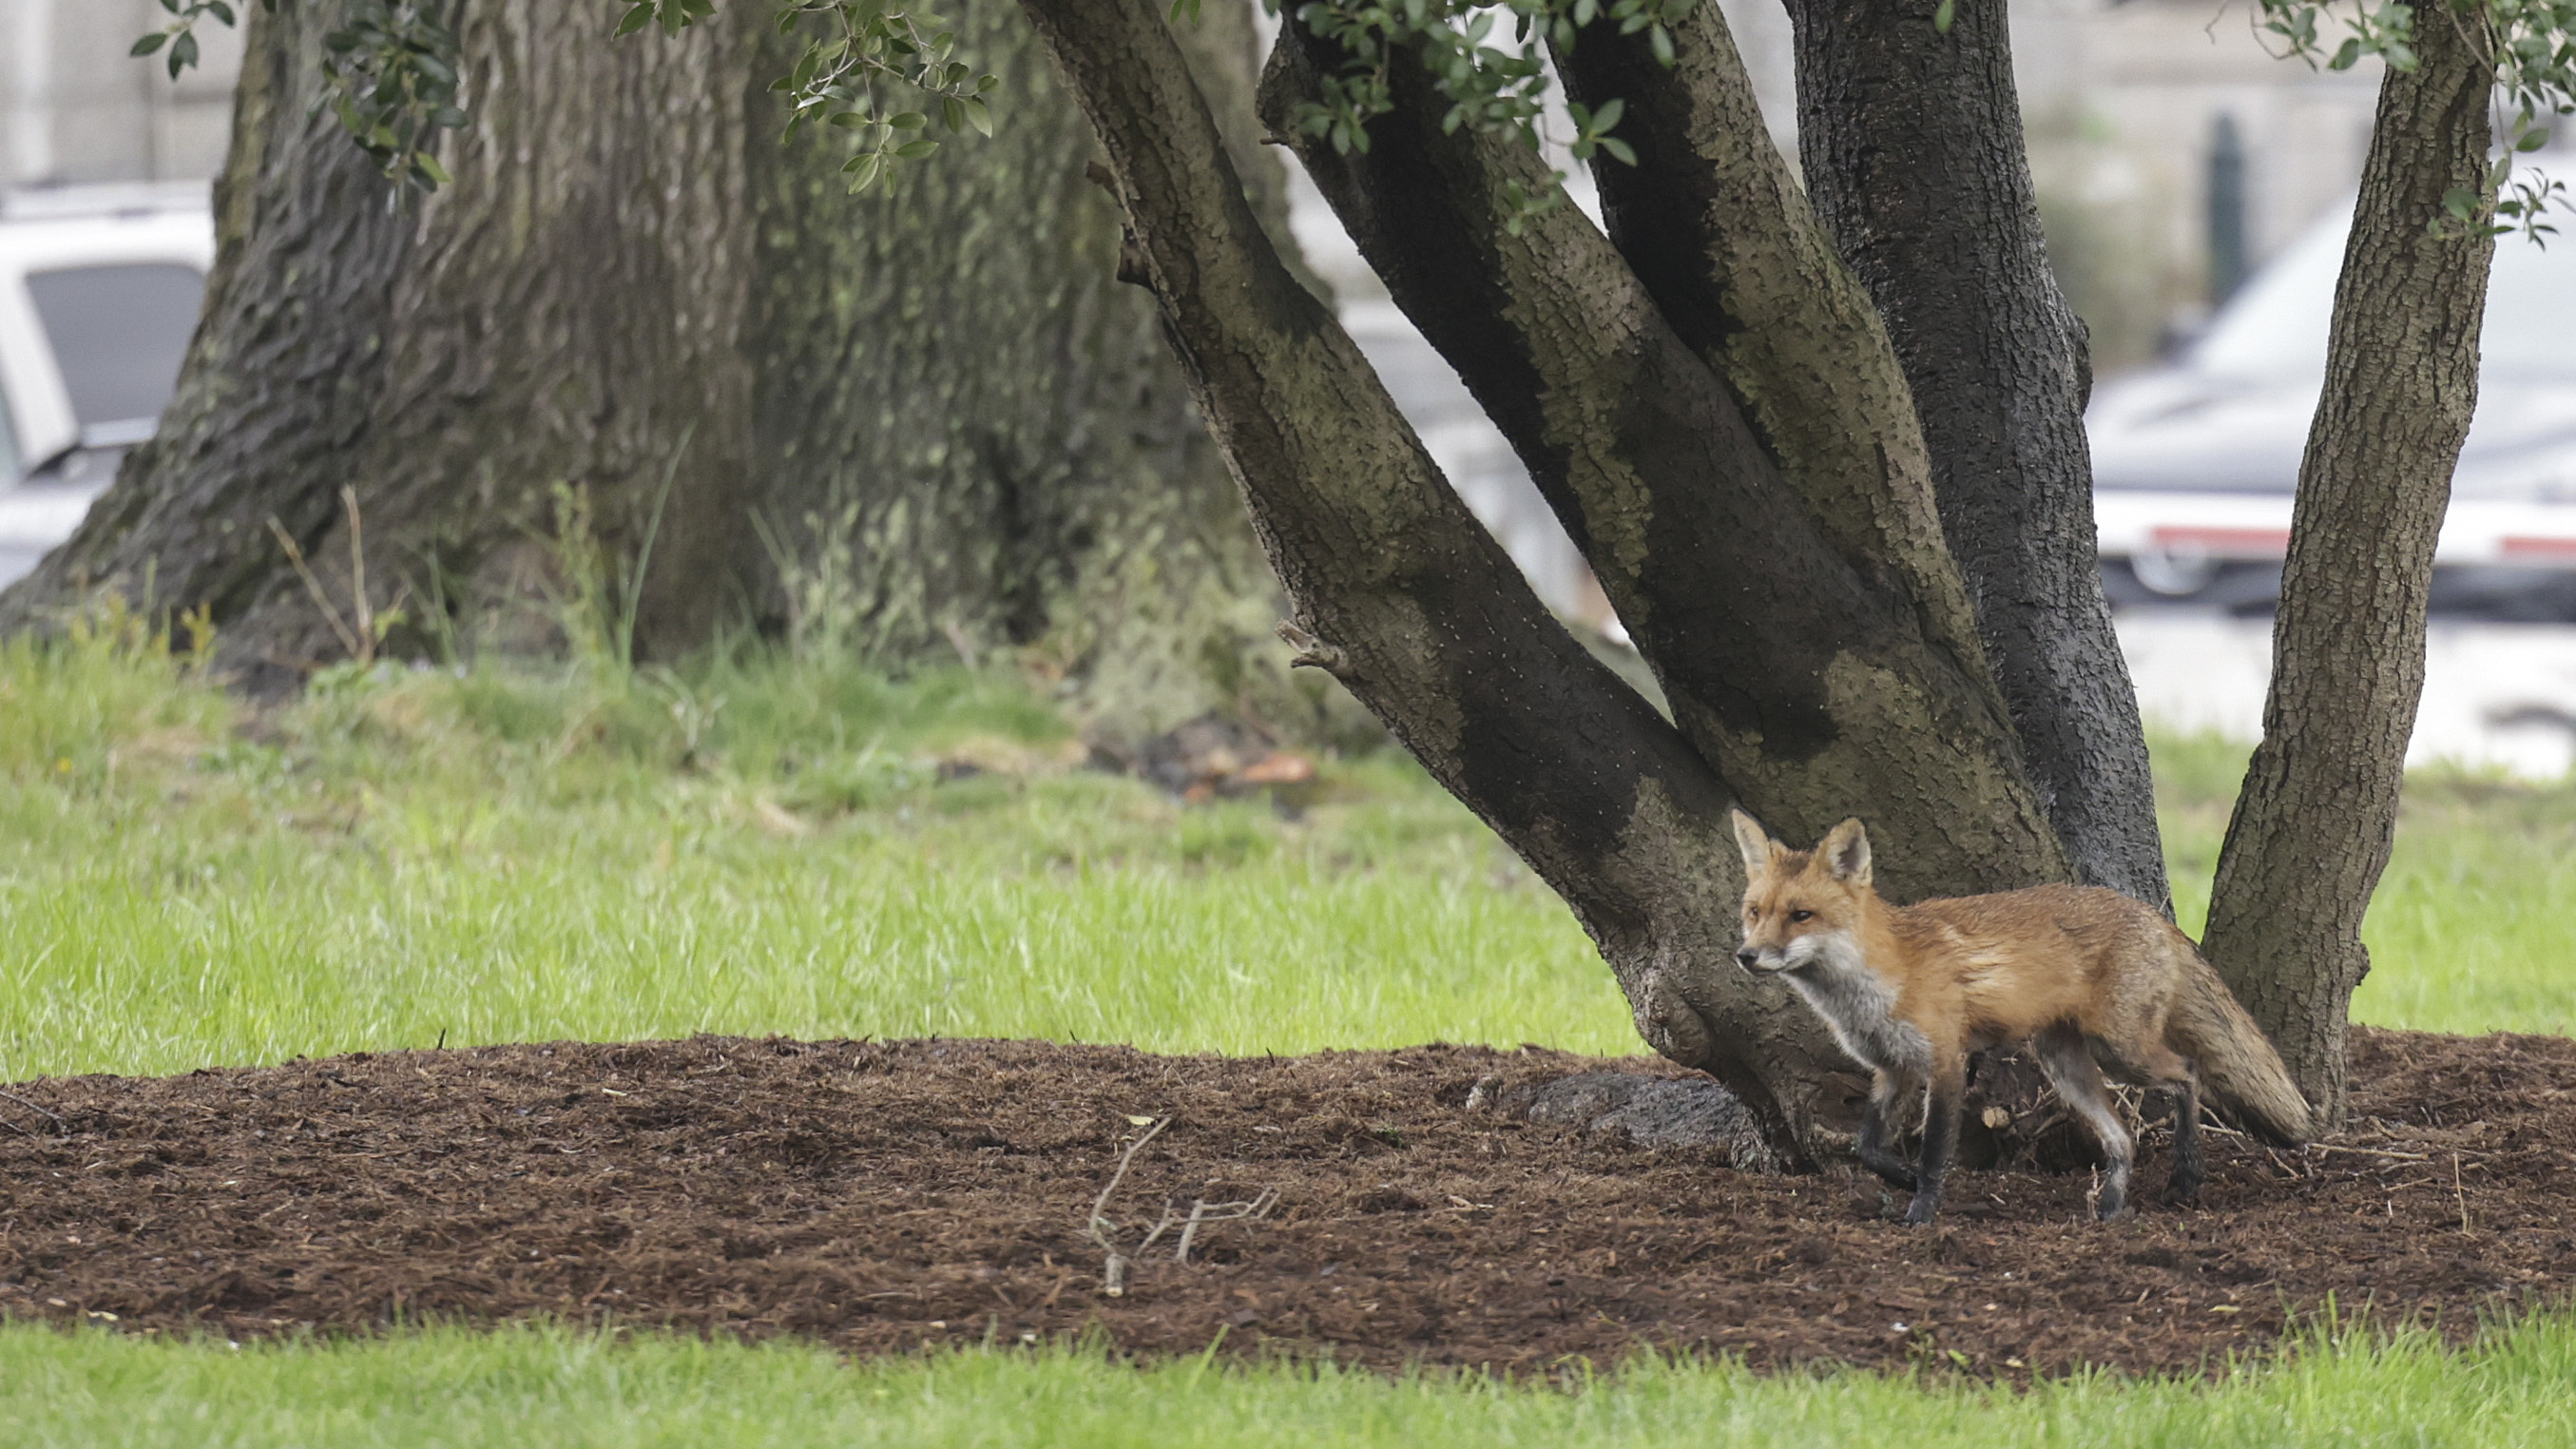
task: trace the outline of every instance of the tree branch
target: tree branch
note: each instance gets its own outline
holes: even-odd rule
[[[1928,517],[1906,522],[1892,505],[1845,531],[1861,566],[1828,542],[1721,380],[1671,327],[1608,240],[1572,207],[1558,207],[1507,231],[1515,194],[1545,187],[1545,167],[1510,137],[1442,130],[1444,104],[1417,63],[1399,54],[1388,68],[1395,108],[1370,124],[1370,149],[1343,156],[1309,135],[1287,136],[1398,304],[1450,362],[1502,430],[1586,556],[1672,704],[1677,725],[1754,812],[1788,837],[1814,839],[1842,817],[1865,810],[1891,846],[1882,878],[1898,896],[1970,893],[2063,878],[2067,864],[2015,757],[2012,732],[1970,636],[1927,639],[1912,588],[1859,539],[1911,530],[1914,570],[1928,578],[1941,572]],[[1260,94],[1275,135],[1341,57],[1336,42],[1285,26]],[[1929,611],[1966,627],[1953,581],[1953,607]]]
[[[1855,569],[1891,572],[1913,599],[1925,636],[1969,659],[1979,653],[1968,597],[1948,556],[1934,504],[1930,465],[1912,401],[1877,309],[1844,266],[1770,137],[1721,10],[1700,4],[1674,27],[1675,65],[1660,64],[1642,33],[1624,36],[1606,19],[1580,32],[1578,45],[1554,50],[1570,98],[1596,109],[1616,98],[1626,106],[1618,134],[1637,151],[1634,166],[1601,153],[1592,164],[1609,236],[1676,334],[1723,379],[1816,527]]]

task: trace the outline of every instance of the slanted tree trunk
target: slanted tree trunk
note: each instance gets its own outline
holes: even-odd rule
[[[1292,689],[1266,640],[1275,591],[1144,298],[1114,282],[1115,214],[1082,173],[1090,152],[1016,10],[997,0],[949,5],[964,58],[1003,77],[995,141],[966,140],[903,174],[893,195],[846,196],[835,132],[778,145],[782,114],[764,87],[793,60],[763,5],[741,4],[679,36],[608,41],[609,17],[585,0],[462,0],[453,8],[472,122],[445,146],[452,186],[398,201],[328,114],[310,113],[329,6],[253,7],[206,318],[159,436],[135,455],[78,535],[0,603],[0,622],[22,625],[102,584],[178,607],[211,604],[231,663],[282,687],[343,651],[266,526],[273,515],[297,538],[337,607],[352,601],[342,486],[358,490],[373,606],[408,584],[416,619],[439,607],[469,646],[552,648],[566,554],[557,484],[581,491],[602,554],[647,563],[632,621],[639,652],[670,658],[745,615],[797,632],[800,642],[896,659],[1025,646],[1110,733],[1139,733],[1218,703],[1314,722],[1319,680]],[[1247,7],[1219,4],[1195,47],[1200,74],[1247,113],[1253,54]],[[389,641],[405,653],[434,646],[418,633]]]
[[[1934,26],[1936,0],[1791,0],[1805,187],[1836,246],[1882,312],[1923,430],[1947,543],[1973,599],[1980,633],[2016,727],[2032,782],[2081,877],[2171,910],[2137,700],[2101,589],[2083,412],[2091,380],[2085,332],[2050,273],[2028,165],[2010,52],[2008,7],[1999,0],[1963,0],[1946,34]]]
[[[2478,18],[2429,4],[2416,11],[2417,69],[2387,71],[2334,307],[2325,385],[2302,465],[2279,611],[2264,728],[2221,852],[2204,944],[2212,961],[2273,1040],[2325,1124],[2344,1110],[2346,1006],[2369,965],[2359,927],[2392,845],[2406,747],[2421,692],[2430,573],[2454,464],[2475,412],[2478,348],[2493,240],[2480,228],[2445,222],[2444,194],[2485,185],[2492,64]]]

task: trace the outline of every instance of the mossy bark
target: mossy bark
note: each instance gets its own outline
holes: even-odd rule
[[[1544,189],[1545,166],[1514,139],[1443,127],[1445,104],[1410,55],[1388,66],[1394,110],[1371,123],[1369,149],[1341,154],[1290,125],[1294,104],[1317,98],[1338,46],[1295,25],[1285,30],[1262,92],[1268,121],[1299,153],[1402,308],[1460,372],[1587,556],[1692,745],[1750,810],[1789,837],[1811,841],[1844,817],[1865,811],[1886,850],[1883,880],[1901,898],[1970,893],[2063,879],[2069,867],[2021,767],[2009,721],[1984,665],[1965,595],[1942,547],[1926,476],[1878,467],[1878,443],[1911,433],[1911,416],[1897,407],[1795,480],[1722,376],[1674,326],[1613,242],[1573,207],[1557,207],[1510,230],[1511,196]],[[1790,351],[1807,339],[1786,319],[1768,328],[1766,345]],[[1786,232],[1777,191],[1769,211],[1749,214],[1746,228]],[[1892,389],[1895,369],[1882,347],[1880,371]]]
[[[580,599],[579,552],[645,567],[629,621],[638,652],[667,659],[742,619],[893,660],[1020,647],[1111,733],[1138,733],[1220,703],[1314,724],[1324,695],[1311,680],[1292,688],[1266,636],[1276,593],[1145,299],[1113,281],[1113,211],[1082,175],[1091,150],[1016,10],[999,0],[951,5],[964,59],[1002,75],[996,140],[962,139],[879,195],[846,196],[837,132],[779,145],[782,112],[764,87],[793,60],[762,5],[734,5],[677,36],[609,40],[601,12],[580,0],[460,0],[453,8],[472,119],[443,152],[454,182],[430,197],[397,198],[313,100],[324,6],[251,7],[248,55],[219,202],[220,252],[201,329],[159,437],[136,453],[76,537],[0,602],[0,624],[25,625],[103,585],[215,612],[229,663],[273,688],[344,652],[267,527],[273,516],[298,540],[335,605],[350,613],[352,571],[339,489],[357,489],[374,608],[407,587],[416,629],[391,647],[426,651],[445,633],[501,650],[556,648],[571,613],[625,613],[626,590]],[[1203,77],[1248,93],[1253,62],[1248,6],[1214,5],[1196,43]],[[589,539],[561,538],[563,487],[586,499]]]

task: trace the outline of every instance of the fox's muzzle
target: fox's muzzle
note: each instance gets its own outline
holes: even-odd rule
[[[1764,952],[1752,947],[1746,947],[1736,952],[1736,959],[1741,967],[1749,972],[1763,973],[1780,970],[1780,964],[1766,964],[1763,959]]]

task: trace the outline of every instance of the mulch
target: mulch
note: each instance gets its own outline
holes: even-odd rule
[[[2149,1205],[2135,1221],[2090,1222],[2084,1175],[1961,1174],[1934,1229],[1896,1227],[1878,1185],[1855,1174],[1774,1178],[1730,1170],[1721,1152],[1512,1120],[1482,1105],[1495,1087],[1602,1069],[1677,1075],[1660,1063],[1449,1047],[1267,1059],[1157,1056],[1120,1048],[1009,1041],[808,1042],[727,1038],[380,1053],[156,1079],[87,1076],[18,1083],[0,1101],[0,1315],[166,1333],[371,1332],[398,1321],[541,1318],[816,1338],[857,1355],[1093,1334],[1132,1354],[1298,1352],[1387,1367],[1423,1362],[1537,1371],[1655,1348],[1734,1353],[1753,1363],[1927,1364],[2014,1377],[2087,1363],[2147,1372],[2202,1372],[2336,1306],[2463,1335],[2501,1315],[2565,1303],[2576,1265],[2576,1040],[2504,1035],[2470,1039],[2363,1029],[2354,1040],[2355,1119],[2328,1149],[2285,1155],[2219,1136],[2202,1201],[2182,1210],[2154,1205],[2164,1165],[2153,1133],[2139,1175]],[[1129,1265],[1115,1298],[1085,1221],[1144,1118],[1168,1117],[1106,1207]],[[1158,1216],[1276,1194],[1263,1216],[1202,1223],[1176,1262],[1177,1229],[1135,1251]]]

